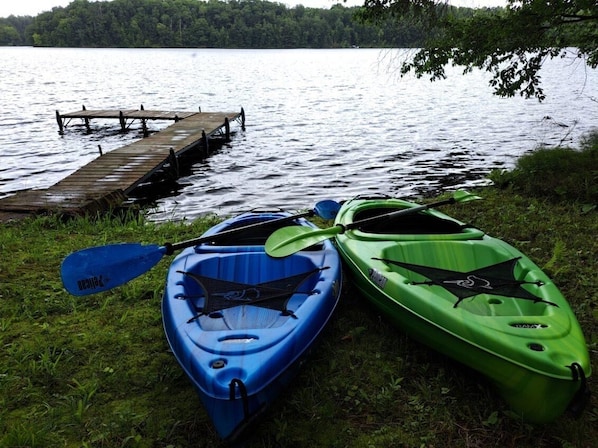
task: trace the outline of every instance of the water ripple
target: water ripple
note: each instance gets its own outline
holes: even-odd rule
[[[25,188],[46,188],[100,155],[98,145],[105,153],[141,137],[138,128],[122,135],[116,122],[92,120],[92,134],[79,122],[73,121],[64,136],[59,136],[54,111],[71,112],[85,106],[89,109],[145,108],[171,110],[246,111],[246,130],[237,130],[232,142],[192,167],[183,179],[165,189],[167,196],[156,201],[152,219],[189,219],[209,213],[228,214],[257,207],[303,209],[324,198],[343,200],[360,193],[418,196],[441,190],[482,185],[489,170],[512,166],[518,156],[539,147],[563,143],[573,145],[598,122],[598,107],[592,99],[598,96],[597,70],[574,69],[565,61],[550,61],[542,74],[548,98],[544,103],[518,98],[502,99],[492,96],[484,72],[460,77],[458,69],[449,69],[449,79],[435,84],[413,78],[397,78],[386,64],[401,55],[402,50],[349,49],[343,50],[89,49],[1,48],[0,55],[3,78],[0,100],[0,197]],[[168,124],[151,123],[153,131],[161,129]],[[30,73],[45,73],[41,78]]]

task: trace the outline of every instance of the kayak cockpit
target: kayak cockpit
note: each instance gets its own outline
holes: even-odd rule
[[[445,234],[460,233],[464,227],[462,223],[452,220],[438,217],[426,212],[420,212],[406,215],[402,215],[372,222],[364,225],[359,228],[363,232],[371,233],[394,234]],[[401,209],[382,207],[380,208],[367,208],[356,213],[353,218],[353,221],[359,221],[368,219]]]
[[[433,209],[417,213],[401,215],[364,224],[354,231],[362,237],[376,239],[408,241],[413,240],[435,240],[444,239],[451,240],[478,239],[485,235],[483,231],[453,219],[447,219],[446,215],[439,216]],[[353,222],[364,220],[403,209],[400,207],[370,207],[364,206],[356,211],[352,218]]]

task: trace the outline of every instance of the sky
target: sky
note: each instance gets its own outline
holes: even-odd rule
[[[66,6],[73,0],[0,0],[0,17],[7,17],[11,15],[20,16],[29,15],[34,16],[42,12],[49,11],[54,7],[62,6]],[[328,7],[338,3],[342,3],[343,0],[271,0],[278,2],[287,4],[292,7],[298,4],[302,4],[307,7]],[[507,0],[451,0],[451,3],[460,6],[474,7],[487,6],[504,6]],[[349,0],[343,4],[346,6],[354,6],[363,4],[363,0]]]

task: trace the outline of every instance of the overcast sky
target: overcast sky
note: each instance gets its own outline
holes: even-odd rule
[[[66,6],[73,0],[0,0],[0,17],[6,17],[13,15],[19,16],[28,15],[34,16],[45,11],[50,11],[53,7],[62,6]],[[292,6],[298,4],[302,4],[307,7],[328,7],[337,3],[342,3],[342,1],[332,0],[272,0]],[[450,0],[452,4],[460,6],[478,7],[481,6],[502,6],[506,4],[506,0]],[[363,0],[349,0],[343,4],[347,6],[363,5]]]

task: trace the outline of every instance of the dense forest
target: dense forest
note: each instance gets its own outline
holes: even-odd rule
[[[422,45],[424,34],[417,21],[389,19],[377,25],[363,23],[354,19],[361,7],[348,8],[339,3],[329,9],[307,8],[300,5],[290,8],[282,4],[260,0],[170,0],[121,0],[90,2],[86,0],[75,0],[66,7],[56,7],[35,17],[16,17],[0,18],[0,45],[26,45],[60,47],[206,47],[229,48],[333,48],[357,46],[364,47],[412,47]],[[465,8],[455,8],[457,13],[466,14],[470,11]]]

